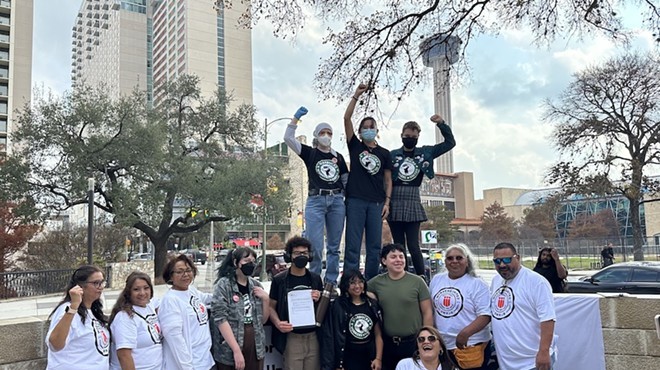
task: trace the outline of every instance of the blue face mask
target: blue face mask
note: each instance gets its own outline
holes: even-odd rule
[[[361,137],[363,141],[369,142],[373,142],[375,139],[377,134],[377,130],[375,129],[363,129],[361,132]]]

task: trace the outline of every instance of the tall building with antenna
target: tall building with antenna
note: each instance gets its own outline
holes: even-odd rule
[[[451,97],[449,73],[450,69],[450,65],[458,62],[458,51],[461,41],[459,37],[442,33],[438,33],[423,41],[419,46],[425,66],[433,68],[434,101],[435,112],[441,115],[449,126],[452,127],[451,108]],[[436,159],[436,173],[449,174],[454,173],[453,160],[453,151],[449,151]],[[440,143],[444,140],[438,129],[436,127],[436,143]]]

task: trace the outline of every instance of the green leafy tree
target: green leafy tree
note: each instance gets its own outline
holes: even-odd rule
[[[14,199],[31,198],[44,210],[62,210],[87,203],[87,178],[94,177],[94,207],[112,216],[115,222],[141,230],[155,246],[155,274],[160,277],[166,258],[166,244],[171,235],[194,232],[210,222],[251,215],[253,210],[247,205],[253,194],[264,194],[271,215],[281,216],[288,207],[289,188],[282,176],[278,160],[264,160],[263,153],[256,152],[259,127],[254,119],[255,107],[244,104],[230,111],[230,99],[221,89],[212,97],[201,97],[197,77],[183,76],[159,87],[158,105],[152,109],[147,106],[145,96],[139,93],[114,101],[100,88],[80,86],[60,98],[40,95],[18,115],[14,140],[19,143],[15,152],[0,169],[0,193]],[[266,179],[276,188],[277,192],[268,191]]]
[[[449,243],[454,241],[454,235],[457,229],[456,227],[451,225],[451,222],[454,218],[454,212],[446,209],[444,206],[430,206],[425,209],[427,215],[428,221],[421,225],[421,230],[435,230],[437,234],[437,239],[438,243]]]
[[[458,37],[456,56],[462,60],[470,43],[481,35],[498,35],[502,30],[523,28],[533,36],[535,44],[546,47],[552,40],[590,35],[604,35],[616,41],[626,41],[632,32],[626,28],[631,22],[624,22],[624,15],[644,20],[642,25],[632,24],[631,28],[643,27],[651,31],[656,41],[660,40],[660,12],[657,2],[652,0],[567,0],[563,1],[549,0],[522,1],[518,0],[450,0],[412,1],[348,0],[340,1],[278,0],[252,0],[240,21],[247,27],[263,19],[273,24],[275,36],[284,38],[293,37],[304,30],[306,19],[311,18],[325,26],[324,42],[333,49],[319,64],[315,85],[323,99],[334,98],[343,100],[353,92],[357,81],[368,82],[394,95],[402,96],[427,79],[419,52],[430,49],[447,39]],[[216,8],[240,6],[238,0],[215,0]],[[369,95],[367,101],[378,102],[374,95]]]
[[[552,135],[553,144],[560,154],[560,160],[550,168],[546,179],[552,184],[557,184],[568,194],[621,195],[629,201],[629,214],[633,235],[633,252],[635,260],[643,260],[643,238],[640,217],[640,205],[652,199],[644,199],[644,192],[651,194],[660,190],[660,183],[649,176],[660,168],[660,76],[660,59],[653,55],[627,54],[610,59],[602,65],[588,67],[583,71],[575,74],[574,80],[556,101],[547,103],[546,120],[555,125]]]
[[[490,242],[499,241],[510,241],[513,239],[515,232],[515,222],[513,218],[507,215],[503,207],[497,202],[495,202],[486,208],[482,217],[481,234],[482,242],[486,241]]]
[[[83,226],[72,227],[60,226],[47,231],[30,242],[27,251],[18,258],[24,269],[29,270],[71,269],[87,262],[87,228]],[[93,263],[102,266],[110,262],[124,261],[126,257],[126,250],[125,241],[127,236],[131,234],[131,228],[113,224],[98,224],[95,228],[93,250]]]

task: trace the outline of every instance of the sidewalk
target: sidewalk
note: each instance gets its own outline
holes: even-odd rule
[[[43,296],[11,299],[0,301],[0,324],[8,324],[14,322],[41,321],[46,319],[64,296],[64,292],[55,294]],[[206,265],[197,265],[199,273],[195,281],[195,287],[203,292],[212,293],[216,273],[215,264],[212,262]],[[103,294],[104,304],[104,310],[108,315],[122,290],[114,290],[106,289]],[[154,298],[161,298],[169,289],[169,285],[156,285],[154,288]],[[270,282],[262,283],[267,291],[270,287]]]

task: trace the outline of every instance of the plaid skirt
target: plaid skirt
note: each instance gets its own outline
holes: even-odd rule
[[[411,186],[393,186],[390,204],[390,212],[388,218],[389,221],[402,222],[423,222],[427,220],[426,214],[421,204],[421,200],[419,192],[419,187]]]

